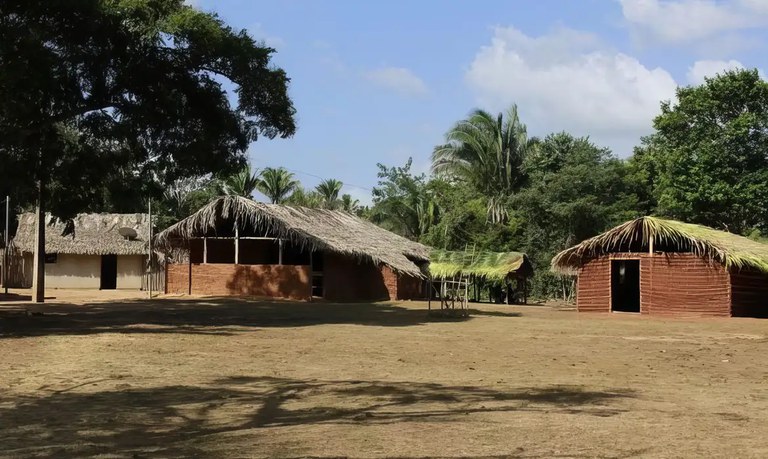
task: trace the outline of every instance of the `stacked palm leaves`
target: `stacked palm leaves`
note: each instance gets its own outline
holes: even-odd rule
[[[500,282],[504,280],[511,274],[520,274],[526,276],[532,273],[532,265],[525,254],[517,252],[460,251],[434,250],[430,253],[430,262],[429,269],[433,279],[446,279],[460,277],[472,277],[495,282]]]

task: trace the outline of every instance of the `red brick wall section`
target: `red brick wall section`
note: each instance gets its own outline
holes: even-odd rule
[[[425,280],[407,275],[400,275],[398,278],[398,300],[421,300],[426,299],[426,295],[424,292]]]
[[[368,301],[389,300],[390,292],[385,282],[384,275],[377,265],[370,261],[358,259],[337,254],[325,253],[323,277],[324,287],[324,298],[330,301]]]
[[[640,294],[642,314],[659,315],[690,316],[700,317],[704,316],[721,317],[730,315],[731,280],[726,270],[720,264],[710,264],[706,260],[692,254],[664,254],[627,253],[615,254],[590,261],[583,266],[579,274],[577,293],[577,309],[583,312],[609,312],[611,308],[611,259],[640,259]]]
[[[743,270],[744,271],[735,271],[730,274],[731,286],[731,300],[732,298],[731,311],[733,316],[742,317],[768,317],[768,275],[759,272]]]
[[[651,276],[650,286],[646,286],[643,297],[650,315],[700,316],[718,317],[730,316],[730,276],[722,265],[712,264],[701,258],[692,254],[657,254],[643,262],[651,262]]]
[[[607,257],[589,261],[579,271],[577,286],[577,309],[581,312],[610,312],[610,262]]]
[[[201,264],[192,264],[191,269],[191,293],[198,295],[224,296],[235,295],[280,298],[299,300],[310,300],[310,266],[268,265]],[[179,264],[168,265],[166,293],[189,293],[189,265]]]

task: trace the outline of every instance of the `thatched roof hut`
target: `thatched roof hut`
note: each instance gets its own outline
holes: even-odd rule
[[[578,311],[594,312],[630,312],[646,314],[663,314],[709,316],[768,316],[768,245],[745,237],[703,226],[654,217],[643,217],[625,223],[559,253],[552,261],[552,269],[556,272],[578,275],[576,294]]]
[[[343,211],[308,208],[262,203],[238,196],[223,196],[215,199],[192,215],[171,226],[157,235],[157,245],[168,248],[183,247],[191,239],[222,233],[232,234],[235,227],[248,229],[252,232],[258,230],[267,231],[275,236],[311,250],[325,251],[372,261],[373,263],[386,265],[398,273],[423,278],[423,266],[429,261],[429,248],[388,231],[360,218]]]
[[[132,214],[94,213],[94,214],[78,214],[72,221],[69,228],[67,222],[53,218],[50,214],[46,215],[46,253],[52,253],[82,255],[146,255],[148,250],[149,230],[149,219],[147,214]],[[36,215],[32,213],[26,213],[19,216],[18,228],[14,240],[15,247],[23,252],[34,252]],[[128,238],[120,234],[120,228],[129,228],[135,231],[137,236]]]
[[[587,261],[609,253],[624,252],[647,252],[651,249],[662,252],[691,253],[723,265],[728,269],[749,268],[768,273],[768,245],[739,235],[699,225],[654,217],[643,217],[625,223],[559,253],[552,261],[552,270],[562,273],[573,273]]]
[[[460,275],[470,276],[491,281],[502,281],[512,276],[517,275],[521,277],[529,277],[533,271],[533,267],[526,254],[518,252],[460,251],[433,250],[430,255],[429,271],[434,279],[451,278]]]

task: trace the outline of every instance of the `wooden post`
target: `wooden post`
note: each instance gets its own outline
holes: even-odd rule
[[[149,262],[148,286],[149,298],[152,299],[152,221],[151,202],[151,198],[148,203],[148,208],[149,230],[149,239],[148,243],[149,253],[148,264]]]
[[[235,230],[234,248],[235,260],[235,265],[239,264],[239,230],[237,225],[236,223]]]
[[[44,201],[43,198],[44,186],[42,178],[38,178],[38,190],[36,214],[35,249],[33,267],[33,275],[32,298],[32,302],[44,303],[45,281],[45,214],[43,210]]]
[[[279,239],[279,243],[278,241],[279,247],[278,260],[278,264],[281,265],[283,264],[283,239]]]
[[[2,271],[4,291],[7,296],[8,293],[8,277],[9,258],[9,234],[10,200],[10,196],[6,196],[5,234],[4,237],[4,254]]]
[[[651,236],[649,242],[649,254],[652,255],[654,254],[654,236]]]
[[[207,239],[204,235],[203,240],[203,264],[207,264]],[[190,258],[190,264],[191,262],[191,256]]]

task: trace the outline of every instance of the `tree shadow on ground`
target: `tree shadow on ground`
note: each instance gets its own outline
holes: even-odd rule
[[[170,386],[133,388],[119,379],[99,382],[99,387],[112,386],[99,392],[85,392],[93,389],[89,382],[59,389],[40,388],[41,396],[0,396],[0,434],[5,452],[13,456],[52,458],[90,456],[109,453],[123,457],[182,457],[243,455],[236,439],[255,445],[278,434],[281,428],[330,424],[367,425],[418,422],[452,423],[469,421],[467,415],[506,412],[542,412],[575,415],[609,417],[625,412],[619,400],[636,396],[632,390],[590,391],[578,386],[559,386],[501,389],[473,386],[453,386],[433,383],[330,380],[303,380],[282,378],[242,376],[222,378],[201,386]],[[270,450],[247,453],[269,456]]]
[[[404,307],[386,303],[315,303],[262,300],[226,297],[222,298],[171,298],[124,300],[79,305],[50,303],[42,304],[0,306],[0,337],[38,336],[47,335],[78,335],[113,332],[126,333],[152,333],[231,334],[255,327],[297,327],[326,324],[348,324],[401,327],[424,324],[429,321],[426,310]]]

